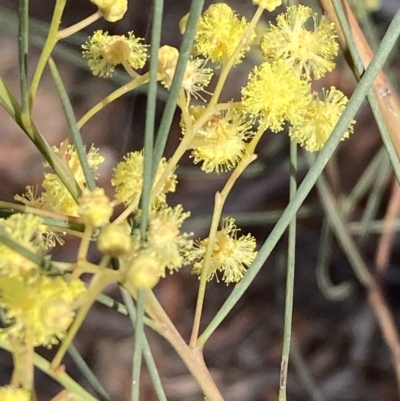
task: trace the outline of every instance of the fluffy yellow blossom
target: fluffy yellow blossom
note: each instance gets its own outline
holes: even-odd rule
[[[190,212],[184,212],[182,206],[178,204],[175,208],[167,207],[162,208],[151,213],[147,234],[147,246],[149,250],[153,251],[165,267],[171,271],[178,270],[185,263],[184,258],[184,252],[189,250],[192,246],[192,241],[188,238],[190,234],[180,232],[181,226],[185,219],[190,216]],[[166,275],[163,270],[161,276]]]
[[[102,12],[104,19],[110,22],[115,22],[123,18],[127,10],[128,6],[128,0],[89,0],[93,3],[98,6],[99,10]]]
[[[46,173],[42,185],[45,190],[42,194],[43,204],[44,209],[73,216],[78,216],[78,206],[77,204],[65,186],[56,174],[50,173]],[[75,148],[73,145],[69,145],[65,151],[61,151],[61,149],[55,148],[55,152],[61,156],[67,162],[69,167],[72,172],[77,183],[83,190],[86,186],[86,180]],[[98,154],[98,149],[92,146],[87,155],[88,163],[93,173],[104,160],[104,157]]]
[[[42,224],[42,219],[37,216],[26,214],[18,214],[13,215],[6,219],[0,219],[0,225],[1,231],[22,247],[34,253],[38,253],[38,247],[34,242],[35,236]],[[0,277],[3,275],[7,275],[11,277],[24,277],[28,276],[33,272],[39,269],[37,265],[5,245],[0,244],[0,252],[1,256],[0,261]]]
[[[192,96],[197,99],[198,97],[202,98],[199,92],[205,92],[204,88],[209,84],[213,74],[212,68],[206,68],[205,65],[206,61],[197,57],[188,61],[181,86],[186,91],[188,99]],[[168,90],[172,83],[179,55],[179,51],[175,48],[167,45],[160,47],[158,54],[158,59],[159,65],[158,70],[162,77],[162,83]]]
[[[124,157],[124,160],[119,163],[114,170],[112,181],[112,185],[116,187],[116,199],[128,206],[133,203],[139,204],[141,194],[143,185],[143,151],[137,151],[130,153]],[[176,175],[171,173],[158,194],[155,200],[155,204],[164,203],[166,198],[166,193],[175,191],[177,180]],[[167,164],[165,157],[160,162],[156,174],[155,181],[156,183],[164,171]]]
[[[79,280],[66,281],[61,277],[53,277],[39,276],[33,277],[28,280],[23,280],[17,277],[2,276],[0,280],[0,305],[5,311],[5,317],[8,327],[0,330],[0,335],[6,336],[10,334],[21,341],[25,341],[28,334],[31,338],[34,346],[49,346],[58,343],[58,339],[63,338],[74,317],[74,309],[78,300],[85,294],[86,288],[83,282]]]
[[[334,27],[334,23],[329,22],[323,15],[318,23],[317,14],[309,7],[301,5],[295,5],[287,8],[287,13],[278,15],[276,27],[272,24],[263,37],[261,45],[261,49],[265,57],[277,60],[285,60],[288,64],[307,77],[314,76],[317,80],[334,68],[335,64],[333,60],[338,54],[338,44],[336,40],[337,35]],[[312,25],[310,30],[305,27],[308,21]]]
[[[308,104],[310,97],[310,83],[302,79],[296,71],[283,61],[277,61],[272,63],[265,62],[259,66],[256,66],[250,75],[248,84],[242,90],[242,104],[244,111],[255,117],[259,118],[261,124],[275,132],[281,131],[286,120],[290,120],[302,113],[302,109]]]
[[[289,131],[290,138],[294,140],[309,151],[316,151],[321,149],[329,138],[335,126],[343,112],[348,101],[347,97],[340,91],[333,87],[324,93],[324,99],[320,100],[317,94],[314,94],[312,99],[307,107],[304,115],[299,120],[294,121]],[[349,137],[353,130],[354,121],[349,126],[347,130],[343,135],[342,140]]]
[[[29,401],[31,400],[30,393],[28,390],[19,388],[15,388],[11,386],[3,386],[5,387],[0,387],[0,400],[3,401]]]
[[[240,281],[246,271],[246,269],[253,261],[257,254],[256,249],[256,241],[250,234],[237,238],[237,229],[233,218],[224,218],[221,229],[216,233],[216,237],[207,273],[207,279],[210,280],[216,275],[218,281],[218,273],[222,272],[222,280],[227,284]],[[193,249],[189,252],[187,256],[190,261],[194,263],[193,268],[194,273],[200,275],[203,269],[204,259],[208,242],[208,238],[196,242]]]
[[[97,188],[92,191],[85,189],[79,201],[79,207],[78,212],[80,220],[85,224],[91,225],[95,227],[100,227],[107,224],[113,212],[113,207],[112,207],[109,199],[105,193],[103,188]]]
[[[39,253],[43,253],[48,250],[55,247],[57,244],[62,245],[64,244],[64,240],[62,238],[62,233],[54,232],[50,227],[45,225],[41,225],[35,234],[33,241],[37,247]],[[46,204],[43,196],[37,196],[32,186],[26,186],[26,192],[22,195],[15,195],[14,199],[30,207],[47,210],[51,210],[53,208],[50,206],[46,207]]]
[[[265,9],[270,12],[274,11],[274,10],[282,4],[282,0],[253,0],[253,4],[257,5],[262,8]]]
[[[106,77],[111,77],[114,72],[117,65],[127,63],[131,68],[135,69],[142,68],[146,62],[147,54],[147,46],[141,43],[142,38],[136,38],[133,32],[128,32],[128,36],[122,35],[114,35],[110,36],[108,33],[98,29],[93,35],[88,42],[82,45],[83,55],[88,61],[89,68],[95,76]]]
[[[190,146],[192,149],[192,156],[195,164],[202,162],[201,169],[207,173],[215,171],[218,173],[222,171],[228,171],[236,166],[243,156],[245,151],[246,140],[253,135],[251,123],[245,119],[245,116],[236,109],[232,108],[213,116],[196,134],[194,139]],[[196,121],[195,115],[199,107],[197,106],[191,109],[191,114]],[[184,125],[182,130],[185,131]]]
[[[239,19],[233,10],[226,3],[220,3],[216,4],[212,4],[203,14],[199,21],[195,38],[196,50],[205,57],[211,59],[214,63],[221,64],[225,63],[234,52],[238,45],[239,45],[248,26],[248,22],[245,18]],[[256,37],[254,31],[250,36],[247,42],[238,55],[234,63],[239,64],[244,56],[245,52],[249,50],[251,41]]]

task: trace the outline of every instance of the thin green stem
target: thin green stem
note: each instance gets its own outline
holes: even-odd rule
[[[138,290],[137,295],[137,309],[135,327],[134,347],[133,358],[132,381],[132,401],[139,401],[140,391],[140,381],[142,361],[142,354],[144,339],[144,326],[143,321],[145,309],[145,296],[146,294],[144,290]]]
[[[295,214],[289,225],[288,253],[287,264],[286,292],[283,342],[280,377],[279,401],[286,401],[287,376],[288,372],[289,358],[291,342],[293,307],[294,284],[295,270],[296,232],[296,216]],[[290,141],[290,201],[295,197],[297,189],[297,143],[294,141]]]
[[[365,287],[369,288],[372,281],[371,275],[364,261],[361,257],[357,248],[347,229],[341,216],[339,213],[332,194],[325,178],[323,174],[321,174],[317,181],[317,186],[321,199],[321,203],[323,206],[329,222],[332,227],[341,246],[348,258],[358,279]],[[309,159],[311,164],[312,157],[310,155]]]
[[[58,155],[56,155],[54,151],[37,129],[32,121],[27,124],[25,124],[21,116],[21,110],[18,103],[0,77],[0,105],[3,106],[17,124],[21,127],[24,132],[43,156],[44,158],[54,170],[71,195],[76,200],[79,198],[80,190],[72,173],[68,167],[67,163],[62,161]]]
[[[256,157],[253,153],[255,145],[258,141],[260,137],[256,137],[248,144],[246,152],[248,156],[242,159],[230,176],[223,189],[220,193],[217,192],[215,196],[215,202],[213,214],[204,261],[200,278],[200,283],[197,298],[194,321],[190,341],[190,345],[193,349],[196,347],[200,349],[204,346],[204,342],[197,342],[199,332],[207,282],[209,273],[209,268],[214,247],[216,235],[222,212],[225,202],[233,186],[237,180],[250,163],[254,161]]]
[[[30,107],[32,107],[39,85],[44,69],[56,43],[57,43],[57,37],[58,31],[65,6],[67,0],[57,0],[54,8],[47,38],[38,62],[32,81],[30,89]]]
[[[204,5],[204,0],[192,0],[188,21],[179,51],[179,57],[175,71],[173,81],[171,85],[167,102],[163,114],[157,136],[154,153],[153,166],[153,176],[155,176],[155,172],[163,154],[174,115],[181,85],[185,72],[187,63],[190,57],[192,50],[193,43],[196,32],[197,24]]]
[[[197,341],[199,333],[204,302],[209,271],[209,267],[211,256],[214,246],[216,234],[218,227],[224,202],[220,193],[216,192],[215,199],[214,210],[208,238],[208,242],[205,255],[202,269],[200,277],[200,281],[197,298],[194,319],[191,336],[189,346],[194,349],[197,345]]]
[[[67,351],[70,356],[73,360],[83,375],[87,380],[101,401],[111,401],[110,397],[89,367],[76,348],[72,343]]]
[[[385,158],[381,164],[379,170],[376,174],[376,178],[374,183],[361,219],[361,225],[362,229],[361,236],[365,238],[365,234],[370,223],[376,216],[377,212],[382,200],[385,188],[390,178],[391,174],[391,167],[388,158]]]
[[[155,392],[159,400],[160,401],[167,401],[167,399],[163,387],[159,374],[158,370],[153,357],[150,346],[144,332],[143,345],[143,353],[146,364],[148,368]],[[134,305],[131,295],[129,293],[124,287],[120,286],[120,290],[125,304],[125,307],[128,313],[134,327],[135,327],[137,314]]]
[[[57,40],[60,40],[70,36],[80,31],[86,27],[93,23],[102,17],[102,13],[99,9],[98,11],[88,17],[77,23],[67,28],[61,29],[63,30],[58,31],[57,36]]]
[[[384,147],[382,147],[376,154],[374,158],[370,162],[348,196],[340,200],[341,211],[344,215],[349,216],[352,212],[354,208],[358,203],[365,195],[375,180],[376,178],[376,172],[379,168],[381,164],[386,157],[386,153]]]
[[[19,32],[18,36],[19,48],[19,62],[20,80],[21,102],[21,110],[22,118],[26,124],[29,124],[30,117],[29,104],[28,75],[28,62],[29,40],[29,0],[19,0]]]
[[[96,185],[93,174],[90,168],[86,151],[75,117],[73,109],[67,93],[56,65],[51,57],[49,63],[50,68],[62,105],[73,141],[85,178],[88,188],[92,191],[96,189]]]
[[[110,297],[101,293],[96,296],[96,301],[116,311],[121,314],[127,316],[129,315],[127,307],[123,304],[116,301]],[[155,322],[151,319],[147,317],[144,317],[144,324],[151,328],[156,332],[160,332],[161,330],[159,324]]]
[[[317,281],[319,288],[326,298],[332,301],[341,301],[349,297],[353,291],[353,285],[349,282],[345,282],[335,285],[331,282],[329,274],[329,264],[331,255],[332,241],[331,228],[326,218],[325,217],[322,227],[320,239],[319,244],[320,242],[316,271]]]
[[[144,74],[144,75],[134,79],[128,83],[122,86],[111,93],[104,98],[95,105],[82,116],[77,123],[77,126],[80,130],[92,117],[106,106],[128,92],[133,90],[141,85],[142,85],[148,81],[148,73]]]
[[[150,54],[150,63],[149,80],[147,96],[144,145],[143,172],[143,186],[140,203],[142,214],[141,212],[140,231],[142,241],[145,241],[151,202],[150,197],[156,170],[158,166],[153,166],[153,156],[155,117],[156,110],[157,92],[158,60],[158,52],[160,47],[162,23],[164,4],[163,0],[154,1]]]
[[[201,337],[203,341],[211,335],[235,305],[249,286],[259,271],[279,240],[283,233],[311,190],[330,158],[341,141],[343,133],[346,132],[348,126],[356,114],[376,76],[383,66],[390,52],[395,44],[400,33],[400,11],[398,11],[392,21],[387,31],[375,56],[366,70],[348,103],[346,109],[339,120],[326,144],[318,156],[315,163],[313,165],[299,187],[296,195],[286,208],[278,222],[260,250],[255,260],[241,281],[237,284],[232,292],[212,321],[205,330]]]
[[[326,399],[321,391],[318,386],[306,362],[301,353],[300,348],[296,340],[296,338],[292,338],[291,347],[291,360],[296,370],[297,374],[301,381],[304,387],[307,391],[311,397],[311,401],[326,401]]]

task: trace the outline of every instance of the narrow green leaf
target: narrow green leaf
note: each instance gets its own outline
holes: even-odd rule
[[[55,153],[51,147],[37,129],[33,122],[32,122],[27,126],[22,119],[22,115],[20,106],[6,86],[3,80],[0,77],[0,103],[29,138],[53,169],[70,193],[72,197],[76,200],[79,198],[80,190],[72,173],[66,164],[62,162],[60,158]]]
[[[55,83],[62,105],[67,121],[74,145],[76,149],[79,160],[89,189],[93,191],[96,187],[95,181],[89,165],[85,147],[79,130],[77,124],[72,106],[55,63],[51,57],[49,60],[49,64],[53,79]]]
[[[179,57],[169,95],[161,121],[157,136],[154,157],[154,169],[158,166],[163,154],[172,122],[176,107],[178,97],[188,60],[189,60],[192,49],[198,21],[201,14],[204,3],[204,0],[192,0],[188,21],[179,52]]]
[[[144,332],[143,343],[143,353],[146,364],[150,374],[151,379],[153,383],[154,389],[159,400],[160,401],[167,401],[167,400],[162,384],[157,367],[156,365],[147,339]],[[136,326],[137,313],[132,298],[129,293],[124,287],[120,286],[120,289],[125,305],[127,311],[134,327]],[[144,321],[146,324],[146,317]]]
[[[155,119],[157,95],[157,87],[158,83],[157,79],[158,69],[158,51],[160,46],[164,0],[156,0],[154,3],[154,8],[152,22],[152,28],[150,54],[150,62],[149,81],[147,94],[146,115],[145,128],[143,170],[143,188],[140,202],[142,212],[141,214],[140,229],[142,241],[145,241],[147,228],[150,205],[150,195],[157,167],[153,167],[153,157],[154,135]]]
[[[20,79],[21,101],[22,114],[24,119],[29,120],[29,98],[28,75],[28,59],[29,37],[29,0],[19,0],[19,31],[18,35],[19,51],[19,61]]]
[[[79,352],[73,344],[71,344],[67,351],[70,356],[73,360],[83,375],[89,383],[93,389],[100,401],[111,401],[111,399],[103,387],[80,354]]]

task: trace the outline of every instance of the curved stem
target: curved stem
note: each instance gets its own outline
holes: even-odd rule
[[[200,349],[204,346],[206,339],[202,338],[202,340],[198,343],[198,337],[205,294],[209,268],[213,248],[215,242],[215,238],[225,201],[235,182],[251,162],[255,160],[254,150],[263,133],[263,129],[259,127],[259,131],[255,135],[251,141],[246,147],[246,153],[248,156],[243,158],[236,167],[226,183],[221,193],[216,192],[214,210],[208,240],[203,266],[200,278],[200,283],[197,298],[194,321],[190,341],[190,345],[193,349],[196,345]]]
[[[128,92],[140,86],[148,81],[148,75],[147,73],[142,76],[137,77],[128,83],[122,86],[104,98],[90,109],[89,111],[84,114],[77,123],[77,127],[80,129],[85,124],[98,112],[104,108],[104,107],[117,99]]]
[[[288,247],[287,270],[286,286],[285,309],[283,345],[281,360],[280,385],[279,392],[279,401],[286,401],[287,374],[288,370],[291,340],[292,326],[293,306],[294,286],[295,264],[296,229],[296,215],[294,215],[289,225],[289,240]],[[290,141],[290,200],[294,199],[297,189],[297,143],[294,141]]]
[[[62,16],[67,0],[56,0],[56,2],[47,38],[38,62],[32,81],[30,89],[30,107],[32,108],[33,104],[40,81],[42,75],[45,67],[49,58],[58,39],[57,37],[58,31],[61,21]]]
[[[101,18],[103,14],[102,14],[100,10],[98,10],[98,11],[81,21],[67,28],[58,31],[57,36],[57,40],[60,40],[70,36],[78,32],[96,21]]]

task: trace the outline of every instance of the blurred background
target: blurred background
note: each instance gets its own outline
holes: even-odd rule
[[[331,282],[328,289],[321,286],[320,272],[317,268],[324,213],[316,192],[312,191],[299,212],[296,266],[294,318],[294,336],[288,383],[288,398],[293,401],[361,401],[398,400],[398,391],[390,353],[385,344],[364,290],[357,281],[339,245],[333,241],[324,274]],[[225,399],[231,401],[271,401],[277,399],[282,345],[287,240],[284,236],[247,292],[205,347],[205,360]],[[227,202],[223,214],[235,216],[243,234],[251,232],[262,245],[288,201],[289,141],[286,134],[266,133],[257,150],[259,156],[238,181]],[[130,400],[133,330],[128,318],[97,304],[92,309],[74,344],[104,386],[112,401]],[[91,76],[79,48],[96,28],[114,34],[123,34],[130,30],[150,43],[152,1],[130,0],[128,14],[116,24],[100,21],[57,45],[55,59],[74,106],[77,118],[105,96],[129,79],[123,72],[108,80]],[[107,159],[99,170],[99,183],[112,196],[111,171],[127,152],[141,149],[143,145],[146,88],[140,88],[109,105],[84,126],[82,133],[86,145],[95,144]],[[14,195],[23,193],[27,185],[40,185],[43,176],[42,157],[4,110],[0,110],[0,199],[12,201]],[[339,146],[333,166],[335,196],[347,195],[383,144],[368,104],[364,104],[356,116],[355,133]],[[207,236],[215,192],[221,189],[227,178],[226,174],[205,174],[185,157],[177,171],[179,182],[177,192],[168,197],[171,205],[180,203],[193,214],[183,229],[194,232],[194,238]],[[185,339],[189,340],[198,283],[187,266],[178,273],[163,279],[155,290],[167,312]],[[147,333],[169,401],[195,401],[204,399],[196,383],[169,345],[150,329]],[[17,1],[0,0],[0,74],[15,96],[19,97]],[[58,145],[67,136],[67,125],[50,75],[46,70],[35,102],[34,119],[39,129],[51,145]],[[37,61],[53,10],[53,1],[30,0],[31,72]],[[400,320],[400,237],[396,234],[392,247],[392,256],[381,287],[396,319]],[[357,222],[364,216],[372,195],[380,194],[371,217],[380,221],[385,215],[393,184],[393,176],[390,169],[353,210],[348,222]],[[189,10],[191,1],[166,0],[162,44],[179,46],[181,38],[177,23]],[[383,0],[379,7],[363,18],[363,24],[377,44],[400,5],[400,0]],[[246,84],[249,71],[262,59],[255,49],[243,64],[235,67],[223,96],[224,100],[239,98],[241,86]],[[315,90],[335,85],[350,97],[356,82],[341,55],[337,61],[337,69],[315,84]],[[203,327],[210,321],[231,291],[233,287],[212,281],[207,288]],[[66,27],[97,11],[89,1],[69,0],[61,26]],[[379,233],[352,231],[364,259],[373,267]],[[39,401],[47,401],[61,390],[56,383],[37,370],[36,377]],[[70,238],[65,246],[55,249],[54,260],[74,260],[77,242]],[[8,384],[12,368],[11,356],[0,351],[0,385]],[[180,138],[179,117],[177,113],[166,150],[166,157],[171,155]],[[228,2],[239,14],[250,18],[254,10],[250,0]],[[144,368],[141,394],[144,401],[156,400],[148,374]],[[397,49],[386,67],[396,88],[400,67]],[[68,356],[65,360],[68,373],[91,391],[90,387],[72,360]],[[157,118],[159,122],[167,93],[160,87]],[[300,153],[299,180],[303,178],[309,167]],[[108,287],[106,293],[120,301],[118,288]],[[347,289],[332,296],[335,286],[344,283]],[[40,349],[40,353],[48,358],[54,354],[54,350]],[[99,256],[94,246],[89,256],[95,263]],[[369,1],[353,1],[357,7],[369,7]],[[272,20],[277,13],[264,16]],[[306,0],[303,4],[316,5]]]

